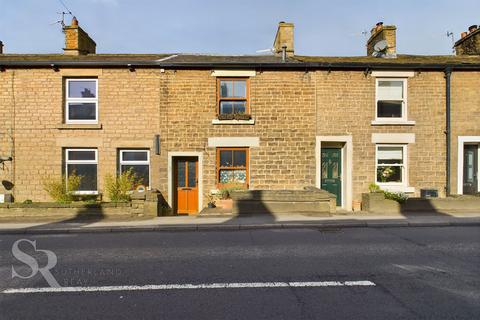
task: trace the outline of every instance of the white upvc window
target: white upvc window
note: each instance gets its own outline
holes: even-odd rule
[[[376,99],[375,116],[377,121],[388,122],[407,122],[407,78],[376,78]]]
[[[65,149],[65,174],[68,184],[68,177],[73,174],[82,177],[78,191],[75,193],[82,194],[98,194],[97,183],[98,154],[97,149]]]
[[[122,149],[119,153],[119,168],[120,174],[129,170],[135,175],[135,187],[138,187],[139,185],[143,185],[149,189],[150,183],[150,150],[130,149]]]
[[[388,187],[397,186],[399,187],[404,186],[404,187],[408,186],[407,175],[408,170],[407,163],[407,145],[395,144],[376,144],[376,183],[381,187],[383,186]]]
[[[65,86],[66,84],[65,92],[66,96],[65,103],[65,123],[78,124],[94,124],[98,123],[98,79],[82,79],[72,78],[70,79],[66,79]]]

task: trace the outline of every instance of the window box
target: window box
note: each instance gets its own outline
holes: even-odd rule
[[[249,114],[248,114],[236,113],[238,114],[234,114],[234,119],[237,120],[249,120],[253,117]]]
[[[234,114],[219,114],[218,116],[218,120],[234,120]]]

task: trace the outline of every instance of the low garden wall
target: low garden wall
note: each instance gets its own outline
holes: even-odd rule
[[[231,192],[231,197],[233,201],[232,214],[279,213],[316,213],[328,215],[335,212],[336,208],[336,200],[335,196],[323,190],[315,188],[307,188],[304,190],[236,190]]]
[[[362,210],[372,213],[384,214],[393,213],[416,212],[442,212],[455,211],[476,212],[480,212],[480,197],[474,196],[462,196],[442,198],[410,198],[401,204],[395,200],[385,199],[385,195],[381,192],[375,192],[373,193],[366,193],[362,194]]]
[[[136,192],[132,194],[130,202],[113,202],[91,203],[78,202],[66,203],[45,202],[33,203],[0,203],[0,218],[71,218],[78,217],[91,218],[134,217],[145,216],[154,217],[162,214],[162,198],[160,193],[156,191],[148,191],[146,192]]]

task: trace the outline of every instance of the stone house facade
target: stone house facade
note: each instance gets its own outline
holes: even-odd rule
[[[158,189],[176,213],[196,213],[206,206],[209,195],[224,187],[238,186],[253,189],[301,189],[307,186],[322,187],[338,195],[337,205],[349,210],[360,202],[361,196],[374,181],[386,190],[405,192],[411,196],[421,196],[421,189],[436,189],[440,198],[450,194],[474,193],[479,191],[478,173],[480,154],[480,57],[475,55],[435,56],[412,56],[396,54],[395,27],[377,25],[368,44],[368,50],[377,56],[355,57],[296,56],[293,50],[293,24],[280,23],[275,42],[275,54],[266,56],[152,55],[95,54],[96,43],[74,21],[66,29],[65,54],[42,55],[0,54],[0,163],[1,194],[11,194],[16,201],[50,201],[42,182],[75,171],[86,176],[82,190],[86,193],[104,193],[105,174],[117,174],[130,168],[144,179],[138,182],[148,188]],[[447,143],[447,110],[450,110],[450,143]]]

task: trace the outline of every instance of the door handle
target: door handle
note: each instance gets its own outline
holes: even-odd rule
[[[191,190],[191,188],[182,188],[182,190]]]

